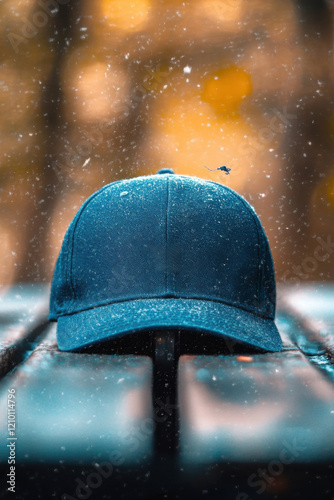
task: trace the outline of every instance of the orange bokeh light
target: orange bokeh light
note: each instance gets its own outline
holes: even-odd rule
[[[206,80],[204,84],[202,96],[203,101],[209,103],[216,112],[218,114],[226,114],[232,116],[237,114],[241,103],[245,98],[251,95],[252,91],[252,83],[250,75],[244,70],[234,65],[219,70],[210,75]]]
[[[149,17],[150,5],[150,0],[124,0],[120,2],[117,0],[104,0],[102,3],[102,12],[109,25],[128,31],[136,31],[142,28]]]

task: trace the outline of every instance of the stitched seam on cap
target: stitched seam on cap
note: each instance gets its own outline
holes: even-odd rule
[[[168,242],[169,214],[169,179],[167,176],[167,183],[166,204],[166,215],[165,222],[166,226],[165,237],[166,252],[165,259],[165,291],[167,294],[168,290],[168,286],[169,284],[168,277]]]
[[[148,297],[140,297],[130,298],[123,300],[113,301],[84,308],[77,311],[71,311],[68,313],[61,314],[57,317],[64,316],[69,316],[82,313],[83,312],[122,303],[140,301],[147,301],[151,300],[158,299],[162,301],[175,300],[193,300],[210,302],[222,304],[250,313],[256,316],[266,320],[274,321],[275,318],[271,316],[265,316],[252,308],[246,308],[243,304],[235,303],[231,303],[227,301],[223,301],[218,299],[198,297],[196,296],[193,297],[189,296],[175,296],[173,295],[169,297],[159,296],[155,296]]]
[[[257,297],[259,304],[259,309],[260,307],[260,302],[261,304],[260,295],[260,277],[262,268],[261,263],[261,251],[260,232],[259,230],[257,217],[252,208],[248,204],[246,200],[245,200],[239,195],[231,190],[230,189],[231,194],[236,198],[242,202],[243,204],[247,209],[247,211],[251,213],[253,221],[254,221],[257,233],[258,245],[258,255],[257,276]]]

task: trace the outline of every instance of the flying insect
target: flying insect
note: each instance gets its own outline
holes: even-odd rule
[[[225,166],[221,166],[215,169],[211,169],[205,166],[204,167],[211,171],[219,171],[217,170],[223,171],[228,175],[231,170],[232,169]]]

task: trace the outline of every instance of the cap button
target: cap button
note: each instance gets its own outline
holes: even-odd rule
[[[162,168],[164,169],[160,169],[157,173],[158,174],[175,174],[175,173],[172,169],[166,168]]]

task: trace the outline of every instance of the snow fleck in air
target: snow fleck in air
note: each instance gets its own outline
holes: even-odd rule
[[[121,197],[123,197],[127,195],[128,195],[128,191],[122,191],[120,194]]]
[[[83,164],[83,168],[84,167],[89,163],[91,158],[87,158]]]
[[[183,72],[188,74],[191,73],[192,69],[191,67],[187,65],[187,67],[186,65],[183,69]]]

